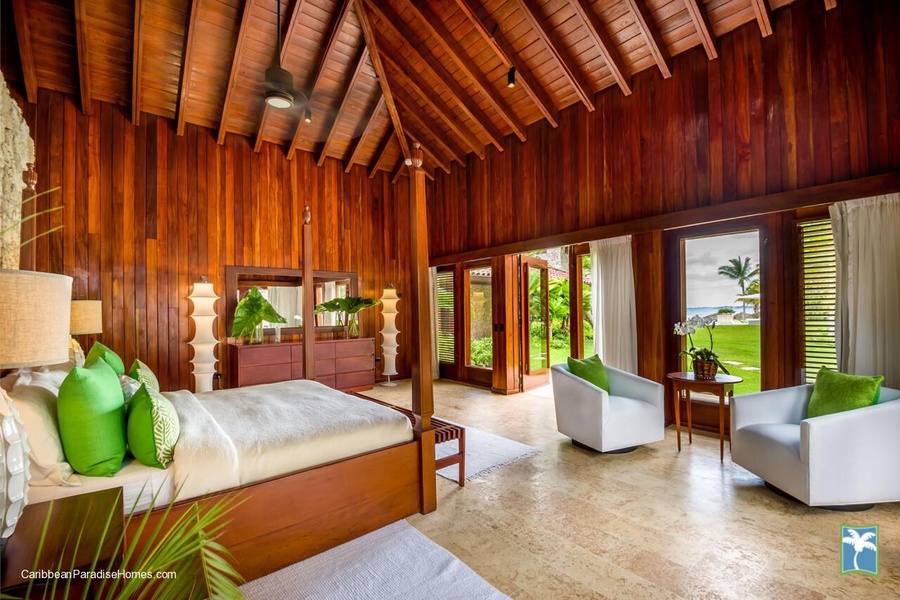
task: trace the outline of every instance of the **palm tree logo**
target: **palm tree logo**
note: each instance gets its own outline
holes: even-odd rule
[[[854,553],[853,558],[853,567],[852,571],[868,572],[877,575],[877,555],[878,551],[877,540],[877,526],[871,527],[866,527],[852,528],[844,526],[843,531],[842,543],[851,547]],[[874,570],[866,568],[861,569],[858,562],[859,556],[867,550],[872,551],[875,555]],[[847,572],[852,570],[842,568],[842,572]],[[862,534],[857,530],[863,530]]]

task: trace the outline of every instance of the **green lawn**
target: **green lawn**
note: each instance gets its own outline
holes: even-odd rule
[[[743,378],[743,382],[735,387],[735,394],[746,394],[760,391],[760,373],[759,368],[761,363],[760,350],[760,325],[719,325],[713,332],[715,344],[714,349],[731,374]],[[699,337],[695,336],[695,344],[707,343],[708,339],[704,333]],[[757,370],[747,369],[754,366]]]

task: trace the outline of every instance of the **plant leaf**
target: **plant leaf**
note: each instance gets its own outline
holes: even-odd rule
[[[265,321],[272,323],[286,323],[286,321],[261,294],[258,287],[254,286],[240,301],[235,309],[232,331],[232,337],[243,337],[250,334],[256,326]]]

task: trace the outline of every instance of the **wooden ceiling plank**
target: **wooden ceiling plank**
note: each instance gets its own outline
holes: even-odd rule
[[[142,99],[141,81],[142,69],[143,43],[144,8],[145,4],[144,0],[135,0],[134,33],[133,51],[132,80],[132,123],[136,126],[140,125],[140,119]]]
[[[23,75],[27,102],[32,103],[37,103],[37,77],[30,29],[28,19],[28,0],[13,0],[13,14],[18,42],[18,47]]]
[[[771,22],[771,11],[766,1],[767,0],[749,0],[752,7],[762,35],[762,37],[767,37],[773,33]]]
[[[179,85],[176,124],[176,133],[179,137],[184,134],[186,119],[187,100],[189,95],[194,58],[194,49],[196,38],[197,23],[199,16],[201,0],[191,0],[190,13],[186,34],[184,57]]]
[[[398,96],[397,100],[399,105],[403,110],[408,119],[407,122],[411,121],[420,134],[426,134],[430,137],[435,140],[435,145],[440,146],[441,150],[459,163],[465,166],[465,160],[462,153],[453,147],[448,142],[443,139],[443,136],[435,132],[434,129],[427,124],[428,119],[419,114],[416,108]]]
[[[381,58],[372,24],[367,11],[369,5],[364,6],[365,2],[359,0],[356,5],[358,18],[363,31],[365,42],[369,49],[372,61],[393,125],[396,136],[401,148],[402,157],[407,160],[411,155],[400,117]]]
[[[636,23],[646,41],[651,54],[658,66],[664,78],[670,78],[672,74],[671,59],[668,49],[662,37],[659,29],[647,7],[645,0],[624,0],[634,16]]]
[[[247,37],[250,33],[250,18],[254,4],[258,0],[245,0],[238,33],[238,37],[232,59],[228,83],[226,89],[226,94],[222,109],[217,139],[217,143],[221,146],[224,142],[227,130],[227,122],[230,110],[237,78],[244,52],[244,48]]]
[[[382,93],[378,99],[374,107],[368,114],[365,127],[360,136],[353,142],[349,157],[344,172],[349,173],[353,166],[359,158],[360,151],[364,146],[366,142],[371,135],[375,128],[377,114],[385,107],[385,101]]]
[[[450,75],[439,62],[426,60],[423,53],[427,52],[415,34],[386,3],[374,3],[370,0],[359,0],[366,3],[367,10],[377,15],[387,28],[391,30],[406,45],[417,65],[428,71],[432,77],[443,84],[457,105],[485,134],[493,145],[500,151],[504,151],[503,136],[494,126],[472,99]]]
[[[571,5],[586,26],[591,37],[607,64],[614,78],[625,96],[632,94],[631,83],[631,77],[625,64],[613,41],[599,17],[593,10],[587,0],[574,0]]]
[[[288,24],[286,32],[283,38],[282,49],[279,58],[279,65],[283,65],[286,61],[291,43],[294,40],[296,28],[298,25],[304,4],[304,0],[295,0],[291,13],[288,19]],[[270,115],[271,107],[266,103],[264,106],[263,112],[254,142],[254,152],[260,152],[265,138],[265,131]]]
[[[363,45],[358,58],[356,64],[344,90],[343,97],[340,105],[329,128],[328,134],[317,160],[317,165],[322,166],[336,134],[341,117],[346,113],[347,108],[352,91],[357,84],[366,64],[369,54],[368,48]]]
[[[555,105],[538,80],[524,62],[519,58],[518,54],[505,38],[497,25],[489,16],[483,19],[478,14],[478,6],[475,0],[456,0],[457,4],[493,52],[506,66],[515,68],[517,77],[526,93],[553,128],[558,127],[558,111]]]
[[[77,53],[80,96],[82,112],[89,115],[91,111],[91,76],[89,51],[87,45],[88,41],[87,32],[87,0],[75,0],[74,5]]]
[[[579,99],[590,112],[594,110],[593,94],[590,83],[582,73],[572,57],[565,49],[562,42],[549,25],[544,18],[537,3],[533,0],[516,0],[519,8],[532,30],[536,33],[561,69],[565,78],[574,90]]]
[[[484,146],[470,130],[462,125],[459,120],[454,117],[450,108],[446,105],[432,88],[427,89],[420,86],[406,70],[389,56],[385,53],[382,57],[384,63],[391,68],[396,79],[404,85],[413,89],[418,95],[447,125],[459,138],[463,140],[468,148],[482,159],[485,157]]]
[[[393,138],[393,131],[392,127],[389,127],[373,157],[373,161],[368,166],[368,178],[373,179],[378,170],[378,166],[382,161],[388,149]]]
[[[310,104],[320,87],[326,64],[330,57],[339,38],[343,26],[350,12],[352,0],[340,0],[333,15],[326,42],[322,49],[312,77],[306,87],[308,100]],[[302,138],[303,127],[305,123],[303,111],[299,111],[298,122],[288,150],[287,157],[292,160]]]
[[[837,0],[824,0],[826,10],[829,10],[837,7]]]
[[[687,11],[699,38],[707,54],[709,60],[714,60],[718,58],[718,52],[715,34],[704,6],[700,0],[684,0]]]
[[[526,138],[524,125],[507,102],[483,73],[474,66],[474,61],[468,55],[465,50],[443,23],[440,17],[431,10],[425,3],[421,3],[417,0],[404,0],[405,4],[424,26],[433,39],[440,47],[457,65],[461,72],[480,94],[484,95],[493,109],[499,114],[520,140],[524,142]]]

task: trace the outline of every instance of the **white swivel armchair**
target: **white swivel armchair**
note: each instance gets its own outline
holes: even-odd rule
[[[633,450],[636,446],[664,440],[664,388],[661,384],[606,366],[611,394],[572,374],[565,363],[551,367],[555,407],[558,431],[572,439],[574,444],[602,452],[623,452]]]
[[[733,461],[766,481],[769,485],[811,506],[858,510],[874,503],[900,501],[900,391],[882,387],[878,405],[806,419],[807,409],[813,386],[804,385],[735,397],[731,406],[731,452]]]

